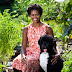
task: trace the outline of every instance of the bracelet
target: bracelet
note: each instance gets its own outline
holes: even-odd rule
[[[24,58],[25,60],[26,56],[24,54],[23,55],[22,60]]]

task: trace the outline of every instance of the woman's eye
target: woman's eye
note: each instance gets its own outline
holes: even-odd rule
[[[39,16],[39,14],[36,14],[36,16]]]
[[[35,15],[30,15],[33,16]]]
[[[34,14],[30,16],[38,16],[41,14],[37,14],[35,15]]]

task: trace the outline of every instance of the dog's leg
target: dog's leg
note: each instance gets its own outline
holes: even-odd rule
[[[42,69],[41,65],[39,71],[40,72],[46,72]]]
[[[63,62],[64,62],[61,58],[57,63],[57,72],[61,72],[61,71],[63,67]]]

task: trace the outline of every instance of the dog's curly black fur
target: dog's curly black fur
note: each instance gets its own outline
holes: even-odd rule
[[[63,67],[63,60],[60,58],[57,62],[56,64],[52,64],[51,61],[53,59],[53,55],[57,54],[56,50],[54,48],[54,38],[48,35],[45,35],[41,36],[38,42],[38,43],[40,46],[41,51],[42,53],[44,48],[45,49],[46,48],[49,55],[49,56],[48,60],[49,58],[47,68],[47,72],[61,72],[61,71]],[[40,72],[44,72],[41,67],[40,68]]]
[[[53,37],[52,37],[48,35],[44,35],[42,36],[41,36],[38,42],[38,43],[40,46],[41,52],[43,52],[43,49],[47,48],[47,52],[51,55],[55,55],[56,54],[56,50],[55,52],[53,48],[54,44],[54,40]]]

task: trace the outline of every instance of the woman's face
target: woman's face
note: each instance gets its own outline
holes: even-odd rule
[[[38,11],[39,10],[32,10],[30,16],[33,22],[33,23],[37,23],[40,22],[40,15]]]

